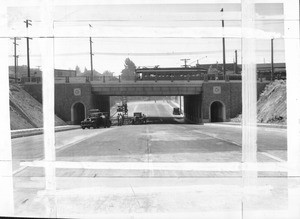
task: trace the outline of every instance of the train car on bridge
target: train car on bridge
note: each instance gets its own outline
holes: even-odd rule
[[[204,75],[207,74],[207,69],[199,67],[179,68],[160,68],[156,67],[152,68],[143,67],[141,68],[137,68],[135,71],[137,78],[137,80],[202,80],[204,79]]]

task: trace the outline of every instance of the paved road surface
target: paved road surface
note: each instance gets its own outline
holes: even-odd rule
[[[134,102],[129,104],[129,113],[141,111],[149,116],[161,118],[153,124],[142,125],[114,126],[108,129],[74,130],[56,133],[57,160],[64,166],[68,161],[77,162],[84,167],[85,163],[92,162],[110,162],[112,166],[122,162],[139,162],[135,164],[149,164],[148,168],[134,169],[123,167],[119,169],[92,168],[74,168],[66,165],[56,171],[56,180],[58,192],[57,210],[60,216],[96,215],[104,213],[133,213],[192,212],[211,212],[212,210],[240,212],[242,195],[241,187],[242,183],[241,172],[227,171],[204,171],[175,169],[171,170],[151,170],[151,163],[167,163],[208,162],[241,162],[241,129],[237,126],[229,126],[216,124],[194,125],[185,123],[181,117],[173,118],[172,109],[167,102]],[[28,167],[20,170],[20,161],[30,161],[43,159],[43,145],[42,136],[31,136],[12,140],[15,177],[15,205],[17,214],[31,216],[35,215],[44,216],[46,211],[45,196],[41,192],[44,188],[44,170],[40,167]],[[257,189],[245,205],[245,209],[259,209],[263,210],[267,208],[280,210],[286,207],[286,180],[272,177],[286,175],[280,171],[275,173],[258,173],[271,178],[260,178]],[[286,130],[258,128],[258,162],[279,162],[286,159]]]

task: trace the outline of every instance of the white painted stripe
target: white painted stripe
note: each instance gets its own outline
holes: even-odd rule
[[[260,151],[257,153],[260,153],[268,157],[278,161],[281,162],[286,162],[286,161],[276,156],[274,156],[266,152],[262,152],[264,151],[260,152]]]
[[[104,129],[98,132],[96,132],[92,133],[80,138],[76,139],[72,142],[70,142],[67,144],[60,145],[56,147],[56,152],[60,151],[75,145],[79,143],[95,136],[101,134],[110,130],[111,130],[109,127],[108,129]]]
[[[54,164],[55,168],[78,169],[90,169],[123,170],[163,170],[202,171],[272,171],[270,172],[277,171],[285,172],[289,170],[285,161],[284,163],[278,162],[254,163],[241,163],[237,162],[219,163],[207,163],[191,162],[179,163],[141,162],[78,162],[60,161],[56,161]],[[21,162],[20,166],[39,167],[44,167],[48,165],[48,163],[44,161],[35,161],[31,162]]]
[[[241,147],[243,146],[239,143],[225,138],[219,137],[215,134],[213,134],[205,132],[198,130],[193,131],[196,132],[200,133],[204,135],[206,135],[219,140],[231,143],[232,144],[236,145],[240,147]],[[263,154],[263,155],[273,159],[280,162],[286,162],[286,161],[276,156],[272,155],[267,152],[260,150],[258,150],[257,153],[259,153]]]

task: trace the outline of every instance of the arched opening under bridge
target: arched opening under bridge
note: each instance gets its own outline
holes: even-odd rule
[[[211,103],[210,108],[210,122],[224,122],[225,120],[225,107],[223,103],[219,101],[213,101],[215,102]]]
[[[81,121],[83,121],[85,118],[85,107],[83,103],[79,102],[75,103],[74,103],[71,108],[71,118],[72,124],[77,125],[79,125]]]

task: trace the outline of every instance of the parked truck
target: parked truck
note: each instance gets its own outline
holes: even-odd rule
[[[91,127],[95,129],[101,127],[107,128],[111,126],[111,121],[109,117],[109,113],[105,112],[100,112],[100,110],[98,109],[92,109],[89,111],[89,115],[85,120],[81,121],[81,128],[83,129],[87,128],[90,129]]]

